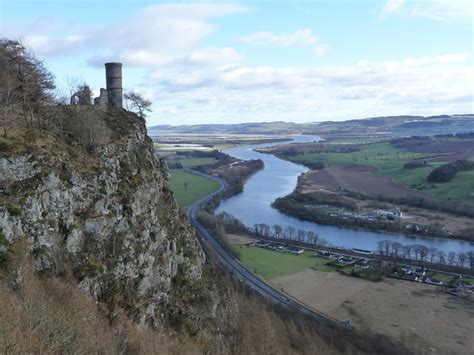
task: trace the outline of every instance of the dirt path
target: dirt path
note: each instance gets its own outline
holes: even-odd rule
[[[272,279],[271,283],[305,303],[338,319],[350,319],[356,328],[389,335],[403,341],[418,353],[433,351],[439,353],[474,354],[474,302],[451,296],[434,286],[391,279],[378,283],[374,283],[341,275],[335,272],[329,273],[308,269],[298,273]]]

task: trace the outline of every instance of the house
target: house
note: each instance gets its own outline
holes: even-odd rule
[[[443,286],[445,283],[442,281],[435,278],[432,278],[428,277],[423,281],[426,283],[434,285]]]
[[[422,268],[416,268],[413,273],[418,276],[425,276],[426,274],[426,269]]]
[[[418,277],[416,275],[409,273],[411,274],[404,274],[402,277],[402,279],[410,281],[419,281]]]
[[[355,261],[354,259],[349,257],[341,256],[338,260],[339,263],[348,265],[354,263]]]

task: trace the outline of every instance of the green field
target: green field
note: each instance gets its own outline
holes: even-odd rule
[[[290,158],[294,162],[323,162],[326,167],[354,164],[370,166],[379,169],[374,175],[390,177],[399,182],[424,191],[435,196],[447,199],[458,199],[468,202],[474,203],[474,171],[466,172],[459,172],[450,182],[444,183],[432,183],[427,181],[427,177],[433,169],[443,164],[443,162],[431,163],[429,167],[423,167],[412,169],[403,169],[404,163],[415,158],[429,157],[431,154],[410,152],[394,147],[388,143],[374,143],[363,147],[360,151],[349,153],[322,153],[298,155]]]
[[[187,172],[179,169],[169,171],[171,176],[170,187],[179,206],[183,208],[195,201],[218,190],[220,186],[216,181]],[[187,188],[185,188],[185,183],[187,183]]]
[[[278,252],[253,246],[235,246],[236,250],[240,253],[242,265],[250,271],[255,273],[266,279],[270,279],[275,277],[282,276],[302,271],[308,268],[314,268],[323,271],[334,271],[336,268],[326,265],[333,260],[310,256],[314,253],[306,249],[302,255],[296,255],[288,253]]]
[[[185,168],[189,168],[197,166],[213,164],[218,160],[214,158],[184,158],[186,159],[182,159],[178,160],[182,165]]]

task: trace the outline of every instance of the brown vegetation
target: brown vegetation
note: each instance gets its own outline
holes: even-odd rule
[[[389,335],[402,341],[412,350],[416,353],[423,353],[429,348],[441,353],[467,353],[474,346],[471,334],[474,330],[471,319],[473,315],[472,302],[451,296],[435,286],[393,279],[389,279],[377,284],[363,280],[342,275],[336,272],[325,272],[309,269],[297,273],[272,279],[270,283],[282,288],[289,294],[309,305],[338,319],[351,319],[355,328],[368,332],[378,332]]]

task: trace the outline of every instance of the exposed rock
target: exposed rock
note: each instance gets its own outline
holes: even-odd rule
[[[180,212],[168,188],[169,173],[163,160],[154,153],[151,140],[147,137],[144,122],[134,115],[121,112],[119,116],[133,127],[124,135],[107,144],[94,147],[93,158],[97,163],[97,168],[87,171],[88,166],[81,166],[70,158],[55,154],[38,156],[27,154],[11,156],[0,160],[0,182],[9,186],[8,199],[19,207],[14,212],[0,208],[0,230],[9,244],[20,238],[27,238],[31,254],[35,257],[37,271],[43,273],[61,272],[64,267],[71,270],[82,292],[107,305],[112,312],[117,305],[123,307],[139,322],[159,326],[164,318],[160,315],[170,298],[170,292],[173,280],[178,274],[190,284],[201,279],[204,255],[190,226]]]

